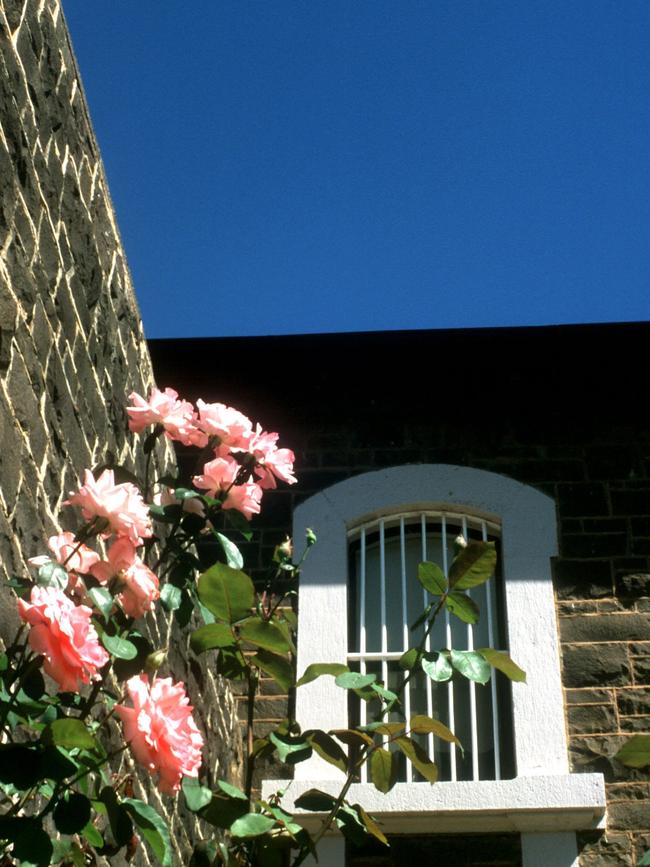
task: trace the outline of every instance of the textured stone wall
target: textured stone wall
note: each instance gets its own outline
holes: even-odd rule
[[[608,831],[580,835],[582,867],[631,867],[650,844],[650,772],[626,769],[612,758],[629,734],[650,731],[650,424],[645,401],[647,364],[644,354],[650,338],[650,324],[609,326],[335,335],[153,342],[151,349],[158,378],[193,399],[198,396],[233,404],[282,435],[282,444],[295,448],[298,485],[265,493],[257,543],[246,550],[247,563],[255,575],[289,527],[294,506],[304,498],[356,473],[408,463],[449,463],[494,471],[539,488],[557,501],[560,554],[553,568],[562,651],[568,738],[573,771],[602,771],[607,782]],[[264,683],[255,708],[258,732],[266,732],[287,714],[287,698]],[[217,356],[238,359],[236,381],[225,376],[197,377],[198,358]],[[271,763],[262,770],[265,777],[286,777],[287,768]],[[279,382],[290,378],[291,390],[273,388],[273,370]],[[244,717],[245,697],[240,697],[240,715]]]
[[[0,0],[0,635],[7,639],[16,629],[15,601],[5,582],[11,575],[29,575],[28,558],[43,551],[46,538],[63,527],[75,526],[74,516],[61,515],[60,506],[86,467],[118,463],[137,473],[142,470],[127,428],[124,404],[130,391],[147,392],[153,382],[153,374],[106,180],[59,2],[55,0]],[[212,776],[237,775],[239,758],[232,700],[222,681],[198,666],[190,671],[185,639],[172,632],[169,672],[188,683],[200,724],[211,738],[205,761]],[[186,817],[169,817],[175,820],[178,863],[186,863],[191,834],[199,832]],[[135,784],[140,794],[169,816],[172,804],[143,778]],[[156,647],[167,643],[168,626],[164,618],[146,623]],[[172,467],[173,454],[161,440],[155,457],[159,468]]]

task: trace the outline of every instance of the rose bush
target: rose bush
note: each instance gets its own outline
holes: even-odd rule
[[[399,660],[405,674],[400,691],[392,692],[372,674],[363,678],[340,663],[312,665],[296,682],[293,663],[296,617],[290,605],[303,559],[317,539],[310,529],[298,561],[291,540],[279,538],[261,593],[246,573],[236,538],[251,539],[249,523],[263,508],[264,491],[295,482],[293,451],[278,446],[279,437],[226,404],[198,401],[196,408],[170,388],[143,397],[133,392],[127,412],[131,431],[144,436],[145,472],[137,487],[128,468],[86,469],[78,490],[71,492],[65,506],[78,508],[84,522],[75,533],[61,533],[48,539],[49,553],[31,559],[35,576],[19,575],[13,581],[23,626],[0,660],[0,857],[2,865],[95,864],[97,857],[132,856],[143,840],[163,867],[173,867],[169,830],[151,805],[133,797],[129,775],[117,773],[115,760],[127,748],[165,796],[181,797],[209,827],[192,863],[229,867],[278,867],[293,852],[293,867],[303,862],[333,823],[354,842],[365,835],[387,842],[376,822],[345,797],[362,764],[368,763],[370,779],[380,791],[388,791],[395,782],[396,750],[401,750],[425,780],[437,779],[436,765],[411,737],[425,731],[453,744],[459,741],[440,721],[422,715],[404,720],[399,694],[418,671],[433,677],[427,640],[442,610],[469,623],[479,614],[463,590],[490,579],[496,556],[491,542],[459,542],[449,578],[434,564],[422,564],[416,576],[431,599],[418,622],[422,640]],[[168,668],[166,648],[153,646],[141,620],[163,608],[179,629],[191,628],[190,652],[207,658],[221,676],[244,682],[248,697],[245,782],[242,790],[227,780],[212,780],[202,765],[203,736],[197,727],[185,688]],[[335,676],[337,685],[369,703],[374,722],[342,732],[301,731],[298,720],[290,718],[262,738],[253,739],[256,691],[262,673],[285,692],[323,676]],[[298,762],[315,752],[342,772],[341,794],[309,793],[298,806],[327,813],[320,831],[312,836],[282,806],[280,793],[268,803],[253,797],[254,763],[269,755]],[[159,436],[196,448],[199,467],[188,489],[173,478],[150,479],[154,444]],[[481,666],[459,665],[458,674],[471,678],[489,662],[517,680],[524,675],[505,654],[493,651],[481,657]],[[217,542],[221,554],[205,569],[196,551],[206,537]],[[347,753],[350,742],[362,746]]]

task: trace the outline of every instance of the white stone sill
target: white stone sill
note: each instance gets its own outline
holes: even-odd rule
[[[371,783],[352,784],[347,799],[349,803],[357,803],[378,820],[386,833],[446,833],[575,831],[605,827],[605,795],[604,780],[602,774],[569,774],[564,775],[520,777],[512,780],[495,781],[424,783],[398,783],[386,796],[377,791]],[[315,788],[336,796],[342,785],[333,780],[266,780],[261,787],[264,800],[274,792],[286,790],[281,806],[294,814],[297,821],[309,830],[318,829],[325,815],[296,809],[293,802],[309,789]]]

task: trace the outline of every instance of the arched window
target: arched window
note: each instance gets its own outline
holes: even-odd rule
[[[523,867],[568,867],[577,862],[575,830],[602,826],[605,806],[602,774],[569,775],[566,744],[555,607],[551,578],[551,559],[557,552],[555,503],[541,492],[494,473],[447,465],[408,465],[359,475],[328,488],[297,507],[294,517],[294,538],[299,541],[310,526],[319,537],[302,571],[299,601],[298,674],[312,663],[339,662],[378,667],[386,683],[399,676],[392,664],[407,638],[411,610],[415,610],[411,569],[423,557],[447,564],[451,531],[499,540],[500,573],[480,602],[487,634],[447,632],[447,621],[441,625],[441,647],[462,641],[465,650],[477,641],[503,646],[527,673],[527,683],[514,683],[506,699],[497,686],[469,688],[463,696],[454,685],[430,695],[422,680],[408,700],[451,723],[468,748],[469,765],[454,766],[450,751],[439,753],[443,781],[433,785],[405,776],[387,795],[380,795],[368,781],[352,785],[349,797],[379,818],[387,832],[437,833],[463,831],[522,831]],[[296,716],[303,728],[345,728],[356,708],[348,706],[348,695],[327,676],[297,689]],[[292,801],[312,786],[336,794],[342,781],[340,772],[316,756],[298,765],[288,794]],[[343,865],[343,849],[334,838],[325,864]],[[306,813],[301,821],[318,826],[318,816]],[[511,739],[506,732],[508,720],[512,722]]]

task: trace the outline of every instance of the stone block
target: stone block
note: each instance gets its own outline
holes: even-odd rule
[[[616,690],[616,700],[620,714],[628,716],[635,715],[650,715],[650,688],[641,688],[635,687],[626,689]]]
[[[609,505],[607,499],[606,490],[604,484],[583,482],[585,483],[558,484],[558,504],[561,517],[579,516],[604,516],[609,515]]]
[[[584,734],[613,732],[618,729],[616,714],[613,705],[587,705],[568,708],[568,726],[570,734]]]
[[[650,617],[631,611],[626,613],[618,613],[565,617],[560,620],[560,630],[561,640],[565,642],[608,642],[650,639]]]
[[[625,645],[612,643],[613,644],[583,645],[564,645],[562,649],[563,671],[563,683],[568,688],[574,688],[609,685],[627,685],[630,681],[630,669]]]
[[[607,560],[598,560],[588,561],[559,558],[554,564],[554,584],[560,599],[577,598],[596,598],[613,596],[613,585],[611,563]]]

